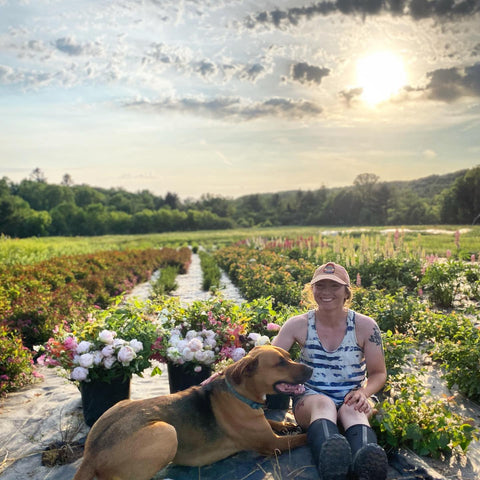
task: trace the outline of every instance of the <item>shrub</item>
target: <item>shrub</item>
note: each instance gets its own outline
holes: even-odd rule
[[[16,333],[8,330],[5,325],[0,325],[0,396],[17,389],[29,383],[32,383],[34,370],[32,356],[31,352],[27,348],[23,346],[22,341]]]

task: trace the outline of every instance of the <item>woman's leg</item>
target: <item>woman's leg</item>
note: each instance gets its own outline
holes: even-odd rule
[[[307,395],[298,401],[295,406],[295,416],[298,423],[305,429],[307,429],[307,440],[312,452],[313,459],[322,480],[345,480],[351,465],[351,453],[349,444],[345,437],[339,434],[337,423],[337,410],[333,401],[329,398],[323,395]]]
[[[356,411],[351,406],[343,405],[338,411],[339,417],[339,421],[345,430],[345,436],[350,445],[353,460],[352,465],[353,472],[358,480],[385,480],[387,476],[388,466],[388,462],[387,457],[384,451],[377,443],[377,438],[375,433],[369,424],[367,416],[363,413]]]

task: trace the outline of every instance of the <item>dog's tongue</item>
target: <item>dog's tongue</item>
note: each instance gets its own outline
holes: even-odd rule
[[[304,393],[305,392],[305,388],[303,384],[294,385],[281,382],[283,383],[280,383],[276,384],[276,388],[279,392],[292,395],[300,395]]]

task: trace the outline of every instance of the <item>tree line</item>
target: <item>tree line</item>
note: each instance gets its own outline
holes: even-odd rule
[[[41,169],[35,169],[28,179],[15,183],[4,177],[0,180],[0,233],[13,237],[48,236],[90,236],[108,234],[131,234],[189,230],[224,229],[239,227],[296,225],[330,225],[334,226],[450,224],[470,224],[480,221],[480,166],[441,176],[435,175],[408,182],[381,182],[377,175],[368,172],[358,175],[351,186],[339,188],[322,188],[307,191],[299,190],[275,193],[246,195],[235,199],[205,193],[197,200],[181,200],[177,194],[169,192],[164,196],[157,196],[146,190],[133,193],[117,188],[106,189],[84,185],[75,185],[69,174],[65,174],[60,185],[48,183]]]

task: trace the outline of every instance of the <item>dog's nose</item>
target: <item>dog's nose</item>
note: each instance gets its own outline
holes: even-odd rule
[[[304,368],[305,380],[307,380],[312,376],[313,372],[313,368],[312,368],[308,366],[304,365]]]

